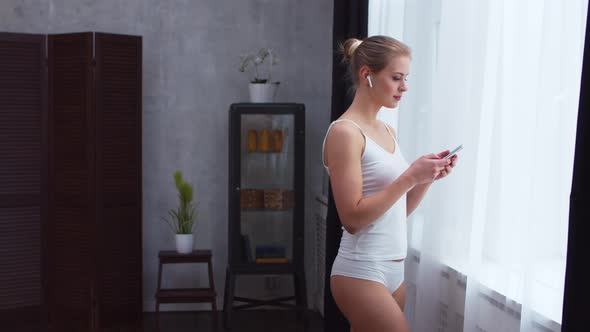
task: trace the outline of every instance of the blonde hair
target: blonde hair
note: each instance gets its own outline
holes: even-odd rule
[[[354,38],[347,39],[344,44],[340,44],[339,50],[343,57],[343,62],[347,64],[348,70],[348,75],[353,84],[353,89],[358,81],[358,73],[360,68],[366,64],[373,73],[378,73],[388,65],[393,58],[401,56],[406,56],[411,58],[411,49],[405,44],[389,36],[376,35],[361,40]]]

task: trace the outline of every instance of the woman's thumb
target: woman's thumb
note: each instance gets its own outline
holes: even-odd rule
[[[441,157],[439,155],[431,153],[432,154],[428,154],[424,156],[425,158],[430,159],[440,159]]]

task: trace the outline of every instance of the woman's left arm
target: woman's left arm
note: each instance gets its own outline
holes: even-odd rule
[[[456,164],[458,157],[456,154],[455,156],[451,157],[451,165],[446,166],[445,170],[442,170],[436,178],[431,182],[414,186],[407,194],[406,204],[407,206],[407,216],[410,216],[412,212],[414,212],[424,197],[426,193],[434,181],[439,180],[449,175]],[[449,149],[438,154],[441,158],[450,152]]]

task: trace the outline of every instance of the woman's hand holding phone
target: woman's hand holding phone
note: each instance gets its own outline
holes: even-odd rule
[[[443,178],[449,175],[455,166],[457,162],[458,157],[457,152],[461,150],[463,147],[462,143],[461,145],[460,145],[452,151],[447,150],[443,151],[436,155],[443,160],[451,160],[451,163],[449,165],[445,166],[445,169],[439,173],[439,174],[435,179],[435,181]]]
[[[448,149],[437,154],[430,154],[422,156],[413,162],[403,175],[407,176],[412,179],[414,185],[430,183],[448,176],[457,163],[458,157],[457,152],[462,149],[462,145],[459,146],[451,152]]]
[[[437,179],[442,171],[444,171],[446,167],[452,163],[452,159],[441,159],[440,155],[432,154],[428,154],[416,159],[402,175],[409,177],[412,181],[414,185],[429,183]]]

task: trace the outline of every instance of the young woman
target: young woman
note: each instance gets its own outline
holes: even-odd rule
[[[404,44],[388,36],[374,36],[362,40],[350,39],[345,42],[341,50],[348,65],[355,90],[354,101],[339,119],[329,125],[323,145],[323,162],[329,175],[336,207],[343,226],[343,233],[338,253],[331,272],[331,290],[336,304],[349,321],[353,332],[409,331],[403,313],[405,300],[404,265],[407,249],[407,236],[406,219],[418,205],[433,182],[447,176],[457,162],[457,156],[447,159],[442,159],[449,151],[421,156],[410,165],[403,156],[393,128],[376,118],[381,107],[396,108],[407,89],[406,80],[409,73],[411,50]]]

